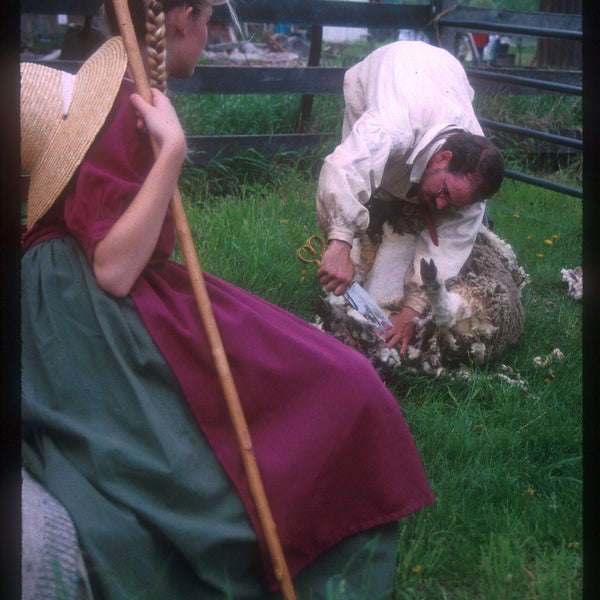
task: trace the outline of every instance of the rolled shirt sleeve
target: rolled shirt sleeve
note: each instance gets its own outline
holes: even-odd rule
[[[382,120],[377,110],[369,110],[358,119],[345,139],[325,160],[319,178],[317,193],[317,213],[320,229],[328,239],[338,239],[352,244],[353,237],[367,228],[369,220],[368,210],[365,206],[375,188],[380,184],[387,161],[392,151],[400,151],[404,148],[408,149],[413,141],[411,129],[400,139],[382,124]]]

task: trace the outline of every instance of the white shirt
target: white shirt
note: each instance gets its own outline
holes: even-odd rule
[[[341,143],[325,160],[320,174],[317,191],[317,214],[320,228],[329,240],[336,239],[351,243],[368,227],[369,213],[365,206],[374,190],[380,186],[396,197],[404,198],[413,183],[419,182],[429,159],[443,144],[448,134],[463,130],[482,136],[482,131],[472,108],[473,90],[460,63],[448,51],[417,41],[400,41],[379,48],[346,72],[344,83],[345,110]],[[434,258],[443,279],[456,275],[468,257],[484,215],[485,202],[476,203],[459,209],[450,207],[441,211],[431,211],[439,239],[439,247],[434,245],[427,229],[411,242],[415,250],[412,263],[405,266],[405,276],[420,286],[420,257]]]

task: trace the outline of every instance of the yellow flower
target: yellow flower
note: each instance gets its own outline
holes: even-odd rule
[[[280,219],[280,223],[284,225],[286,225],[290,222],[289,221],[288,219],[282,219],[284,218]]]
[[[557,239],[559,239],[559,235],[555,234],[554,235],[553,233],[552,238],[556,240]]]
[[[513,216],[516,219],[520,219],[520,214],[518,213],[514,213]]]
[[[415,574],[419,573],[422,569],[421,565],[416,565],[412,568],[411,572],[414,574]]]
[[[551,239],[546,239],[544,240],[545,244],[549,246],[553,244],[553,240]]]
[[[580,546],[580,542],[578,541],[573,541],[568,543],[568,548],[570,549],[575,548],[579,548]]]
[[[545,255],[542,253],[537,253],[534,255],[538,258],[544,258]]]

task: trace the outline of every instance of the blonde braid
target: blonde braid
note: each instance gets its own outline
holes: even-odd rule
[[[166,59],[166,35],[165,14],[162,4],[156,0],[147,0],[146,21],[146,32],[145,39],[147,50],[147,60],[151,86],[165,92],[167,84]]]

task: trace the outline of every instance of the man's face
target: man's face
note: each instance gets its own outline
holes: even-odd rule
[[[433,156],[424,172],[419,186],[418,197],[432,209],[437,210],[442,210],[448,206],[461,207],[471,204],[479,199],[476,195],[476,181],[474,177],[448,171],[448,165],[451,152],[440,152]]]

